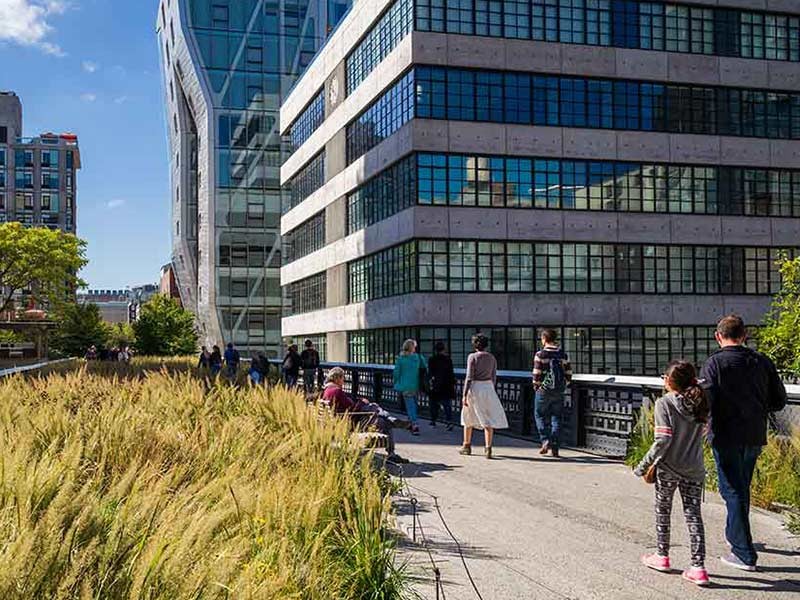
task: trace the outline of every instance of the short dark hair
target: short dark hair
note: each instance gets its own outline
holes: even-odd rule
[[[296,351],[298,350],[298,346],[295,344],[293,344],[289,346],[289,350],[292,351]]]
[[[489,345],[489,339],[485,334],[479,333],[472,337],[472,342],[473,348],[479,351],[485,350]]]
[[[541,331],[541,338],[547,343],[554,343],[558,341],[558,334],[555,329],[550,328],[546,328]]]
[[[444,352],[446,350],[446,346],[444,342],[440,341],[437,341],[434,346],[434,348],[435,352],[440,353]]]
[[[305,347],[309,347],[313,346],[313,341],[310,339],[306,339],[304,343]]]
[[[231,342],[230,341],[227,345],[227,346],[229,349],[233,348],[233,343]]]
[[[724,317],[717,323],[716,331],[723,339],[739,341],[744,339],[747,335],[747,331],[743,319],[738,315],[732,314]]]

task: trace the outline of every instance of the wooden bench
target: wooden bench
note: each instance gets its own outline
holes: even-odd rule
[[[389,436],[378,432],[360,430],[356,428],[351,435],[361,449],[386,449]],[[322,422],[334,418],[345,417],[349,418],[354,416],[373,415],[371,412],[351,412],[338,415],[333,409],[330,403],[319,397],[316,401],[318,419]],[[355,424],[352,425],[355,429]]]

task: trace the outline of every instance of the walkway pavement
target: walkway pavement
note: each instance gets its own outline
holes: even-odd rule
[[[618,462],[573,451],[562,451],[562,459],[542,458],[533,444],[498,436],[495,441],[495,461],[484,460],[481,437],[476,437],[473,457],[461,457],[457,452],[461,431],[457,428],[451,433],[425,426],[417,439],[402,431],[398,437],[398,451],[413,462],[404,466],[405,478],[418,502],[419,521],[444,582],[444,599],[525,600],[651,599],[800,599],[800,539],[785,531],[780,517],[760,511],[753,515],[754,536],[761,544],[761,571],[751,574],[729,569],[716,558],[724,551],[724,507],[716,494],[709,494],[703,508],[708,540],[708,567],[714,585],[709,589],[699,589],[681,580],[679,571],[666,575],[644,569],[638,561],[641,554],[654,549],[653,488],[635,478],[628,468]],[[402,498],[398,502],[398,527],[410,537],[402,546],[401,558],[406,559],[422,598],[436,599],[428,553],[410,541],[413,534],[410,504]],[[682,569],[688,562],[687,539],[679,500],[673,512],[673,568]],[[466,565],[481,596],[473,591],[456,545],[435,508],[435,495],[445,522],[461,545]]]

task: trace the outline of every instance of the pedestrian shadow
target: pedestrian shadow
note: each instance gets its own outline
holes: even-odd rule
[[[775,580],[752,576],[735,576],[712,574],[709,588],[723,590],[739,590],[753,592],[781,592],[800,593],[800,580],[794,579],[785,579]],[[776,568],[774,572],[787,571],[787,569]],[[797,572],[797,569],[790,568],[788,572]],[[767,569],[760,568],[761,572]]]
[[[427,548],[434,556],[437,561],[447,558],[452,558],[472,560],[495,560],[503,558],[503,555],[497,554],[482,546],[473,546],[460,541],[460,546],[451,540],[443,540],[431,539],[431,532],[426,528],[427,535],[424,539],[419,535],[416,543],[409,537],[401,533],[397,534],[396,541],[398,549],[405,549],[415,551],[423,551]]]
[[[619,459],[591,455],[577,456],[565,456],[563,455],[558,458],[537,455],[535,456],[519,456],[495,454],[494,459],[540,463],[549,463],[555,465],[567,463],[568,464],[578,464],[597,465],[608,464],[621,465],[624,463]]]
[[[456,465],[450,465],[443,463],[419,462],[412,461],[402,466],[402,468],[397,465],[387,464],[387,469],[392,475],[401,476],[407,479],[428,477],[437,472],[447,472],[452,471],[460,467]]]
[[[754,544],[755,549],[760,553],[791,557],[800,557],[800,550],[791,550],[775,548],[770,548],[766,547],[763,543]]]

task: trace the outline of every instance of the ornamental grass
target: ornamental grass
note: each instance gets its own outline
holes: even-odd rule
[[[129,599],[282,598],[313,599],[388,599],[405,597],[405,575],[395,565],[393,540],[386,530],[391,508],[385,478],[372,467],[372,459],[352,446],[346,423],[336,420],[321,422],[300,396],[278,387],[270,390],[210,382],[198,376],[189,360],[137,360],[131,365],[98,364],[56,368],[45,376],[0,379],[0,599]]]

